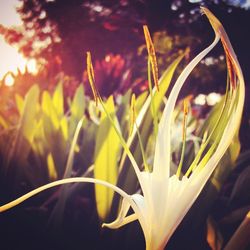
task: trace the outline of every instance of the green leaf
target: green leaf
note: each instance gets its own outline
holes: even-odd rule
[[[42,110],[44,113],[48,118],[52,122],[54,129],[59,129],[60,125],[60,120],[57,112],[54,106],[54,103],[48,91],[44,91],[42,97]]]
[[[45,150],[48,149],[48,143],[45,138],[44,131],[44,121],[41,116],[36,125],[36,130],[34,136],[34,143],[32,145],[32,150],[34,151],[35,155],[42,156],[46,155]]]
[[[66,116],[63,116],[63,117],[60,122],[60,126],[63,136],[63,137],[65,140],[66,142],[69,138],[69,134],[68,129],[69,131],[68,126],[68,121]]]
[[[84,118],[82,118],[78,123],[76,128],[75,131],[72,142],[71,144],[69,153],[66,165],[64,174],[64,178],[67,178],[71,176],[71,174],[73,166],[75,150],[77,146],[77,143],[80,132],[83,124]]]
[[[65,171],[63,177],[66,178],[71,177],[74,160],[75,156],[76,158],[75,150],[80,131],[83,131],[83,136],[82,141],[80,145],[80,151],[77,155],[79,163],[80,161],[82,171],[81,174],[82,178],[87,176],[85,175],[91,172],[92,177],[92,167],[88,167],[92,164],[93,160],[94,152],[94,146],[96,136],[97,126],[95,123],[91,122],[84,118],[82,118],[78,123],[74,133],[73,139],[71,144],[66,166]],[[51,214],[50,218],[52,224],[58,225],[62,222],[66,203],[69,197],[70,197],[77,191],[82,190],[83,184],[79,185],[76,184],[71,187],[66,186],[62,187],[58,200]]]
[[[53,159],[57,168],[58,178],[60,178],[63,176],[65,163],[68,152],[68,148],[69,130],[68,120],[65,115],[64,117],[62,88],[61,84],[59,84],[56,89],[52,99],[48,91],[44,91],[42,97],[42,105],[43,116],[42,114],[43,125],[44,141],[48,147],[46,151],[52,153]],[[55,106],[57,102],[59,106]]]
[[[50,180],[53,181],[57,180],[57,173],[55,165],[52,154],[50,152],[47,157],[47,161],[48,173]]]
[[[33,85],[25,96],[24,105],[19,122],[18,128],[15,136],[14,141],[10,148],[8,149],[7,158],[7,169],[11,162],[14,158],[18,159],[20,166],[26,160],[32,144],[36,128],[36,123],[37,125],[36,119],[38,108],[38,100],[40,91],[38,85]]]
[[[16,104],[19,114],[23,114],[22,113],[24,106],[24,100],[22,96],[18,94],[16,94],[15,97]]]
[[[35,127],[36,129],[36,122],[35,122],[38,109],[38,107],[39,89],[38,85],[34,85],[29,91],[27,94],[25,98],[23,112],[22,110],[22,115],[20,121],[20,131],[25,138],[31,143],[32,143]]]
[[[69,105],[70,109],[70,114],[71,114],[69,118],[69,137],[71,138],[74,136],[77,125],[82,118],[85,117],[85,108],[86,102],[84,94],[84,89],[82,83],[77,89],[75,93],[74,97],[72,101]]]
[[[63,88],[62,83],[59,83],[56,88],[53,95],[52,99],[53,101],[53,105],[55,109],[58,116],[61,117],[64,115],[64,103]]]
[[[106,115],[104,111],[102,111],[100,125],[97,132],[96,141],[95,153],[94,170],[94,177],[98,179],[104,180],[110,182],[108,183],[116,184],[118,171],[117,164],[118,157],[120,149],[120,140],[115,130]],[[109,213],[113,197],[113,191],[108,188],[99,185],[95,185],[95,189],[97,209],[100,218],[103,220],[106,218]],[[117,119],[115,117],[115,109],[113,100],[112,95],[105,104],[105,106],[108,112],[113,118],[117,123]]]
[[[8,124],[6,120],[1,116],[0,117],[0,127],[3,127],[3,129],[7,129],[9,125]]]
[[[124,136],[125,138],[128,134],[130,125],[129,122],[130,101],[131,97],[131,90],[128,90],[125,94],[120,96],[116,99],[117,105],[117,109],[116,113],[117,117],[118,118],[122,133]]]
[[[74,118],[79,121],[82,117],[84,114],[85,108],[85,104],[84,91],[82,83],[77,89],[74,96],[73,100],[70,107],[71,113]]]

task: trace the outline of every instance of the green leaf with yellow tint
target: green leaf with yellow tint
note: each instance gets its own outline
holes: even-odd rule
[[[31,143],[32,143],[34,132],[34,131],[36,127],[35,118],[37,113],[38,105],[39,92],[40,92],[38,85],[34,85],[29,91],[26,96],[25,98],[23,112],[22,110],[22,115],[20,121],[20,131],[25,138]]]
[[[60,122],[60,128],[62,132],[63,136],[63,137],[65,140],[66,142],[69,138],[69,132],[68,125],[68,121],[66,116],[63,116],[63,117]]]
[[[3,129],[7,129],[9,125],[8,124],[6,120],[1,116],[0,117],[0,127],[3,127]]]
[[[42,110],[44,113],[52,123],[54,128],[55,129],[59,129],[60,125],[60,122],[58,114],[58,113],[62,111],[60,111],[60,107],[55,105],[55,101],[53,101],[48,91],[44,91],[42,97]],[[54,100],[57,100],[59,98],[54,98]]]
[[[57,180],[57,173],[55,165],[52,154],[50,152],[47,157],[47,165],[49,177],[51,181]]]
[[[64,105],[63,88],[62,83],[59,83],[56,87],[56,88],[53,94],[52,101],[53,99],[53,104],[57,113],[58,116],[60,117],[64,115]]]
[[[84,113],[85,109],[85,104],[84,91],[82,83],[77,89],[74,96],[72,103],[70,107],[71,115],[79,121],[82,117]]]
[[[18,94],[16,94],[15,97],[16,104],[19,114],[21,114],[24,107],[24,100],[22,96]]]
[[[118,136],[116,132],[104,111],[102,111],[101,116],[100,125],[97,132],[96,141],[95,153],[94,170],[94,177],[98,179],[104,180],[110,182],[108,183],[116,184],[117,180],[118,170],[117,164],[120,148],[120,141]],[[109,213],[113,197],[113,190],[103,186],[97,185],[96,184],[95,188],[97,209],[100,219],[104,220]],[[114,121],[118,122],[115,116],[115,109],[112,95],[104,105],[109,114],[113,117]]]
[[[33,140],[36,128],[36,117],[38,109],[38,100],[40,91],[38,85],[33,85],[26,95],[25,98],[21,115],[19,122],[18,127],[13,143],[9,148],[7,154],[6,168],[8,168],[11,162],[14,158],[18,159],[21,165],[26,159],[30,150]]]

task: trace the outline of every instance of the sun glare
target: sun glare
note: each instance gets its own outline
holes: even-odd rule
[[[16,48],[13,47],[6,43],[3,37],[0,34],[0,54],[1,58],[0,63],[0,81],[5,75],[5,84],[8,86],[12,86],[14,83],[14,79],[12,75],[7,73],[10,72],[17,74],[19,68],[19,70],[24,73],[26,65],[29,72],[35,74],[37,73],[37,65],[35,59],[28,60],[21,55]],[[22,25],[22,21],[16,11],[16,6],[19,4],[17,0],[11,0],[9,1],[0,1],[0,24],[6,27],[17,26]]]
[[[17,49],[16,49],[5,42],[3,37],[0,37],[0,52],[1,56],[0,65],[0,78],[4,78],[3,77],[6,73],[10,71],[10,72],[17,73],[17,69],[19,68],[22,72],[25,70],[25,66],[27,62],[27,61],[22,55],[18,53]]]
[[[9,87],[14,85],[14,81],[15,81],[12,75],[10,74],[9,74],[5,77],[5,81],[4,82],[6,86],[10,86]]]
[[[35,74],[39,71],[38,70],[37,64],[35,59],[31,59],[29,60],[25,58],[19,53],[17,49],[11,46],[5,42],[2,36],[0,36],[0,53],[1,57],[0,64],[0,80],[9,72],[11,72],[15,74],[17,74],[19,69],[22,73],[24,73],[26,66],[28,71],[29,72]]]
[[[39,73],[38,72],[38,68],[37,63],[35,59],[30,59],[32,60],[27,61],[27,66],[28,72],[35,74]]]
[[[20,2],[17,0],[9,0],[7,1],[0,1],[0,24],[7,27],[16,26],[22,25],[22,22],[19,16],[16,11],[16,6],[20,5]]]

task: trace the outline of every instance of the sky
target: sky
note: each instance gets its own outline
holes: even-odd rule
[[[22,25],[21,19],[20,18],[15,9],[15,6],[18,6],[18,0],[0,0],[0,22],[2,25],[10,27],[10,26],[15,25]]]
[[[0,64],[0,79],[2,79],[5,74],[9,71],[13,72],[17,72],[17,68],[20,68],[20,70],[24,70],[26,63],[27,65],[27,60],[20,54],[18,52],[17,48],[12,47],[4,41],[4,37],[0,35],[0,59],[1,57]],[[15,8],[18,4],[18,0],[0,0],[0,24],[7,27],[16,26],[22,25],[22,21],[17,13]]]

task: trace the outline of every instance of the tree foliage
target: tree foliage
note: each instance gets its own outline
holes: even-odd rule
[[[250,19],[249,10],[240,7],[245,6],[245,1],[229,0],[225,1],[207,0],[191,0],[187,1],[173,0],[168,1],[164,0],[92,0],[20,0],[20,6],[18,10],[25,26],[18,28],[10,29],[0,26],[0,31],[10,43],[17,45],[25,56],[34,57],[46,64],[53,76],[62,71],[69,75],[73,76],[80,81],[84,80],[83,73],[85,68],[84,61],[86,51],[91,51],[95,60],[103,61],[108,54],[119,55],[124,61],[124,72],[129,68],[129,77],[126,81],[135,82],[142,82],[146,79],[138,79],[146,65],[146,53],[143,36],[142,25],[147,24],[156,44],[160,68],[164,69],[180,51],[189,47],[191,52],[188,61],[196,53],[206,46],[206,42],[213,32],[209,27],[205,19],[200,14],[200,5],[206,5],[222,20],[231,39],[241,63],[246,82],[250,79],[250,72],[247,68],[250,56],[249,44],[250,40],[247,24]],[[211,56],[215,59],[211,65],[203,64],[191,77],[191,89],[196,89],[196,85],[202,86],[198,91],[208,92],[215,87],[216,91],[221,91],[225,77],[219,58],[222,50],[218,48]],[[113,73],[104,73],[101,81],[107,86],[118,86],[121,77],[114,80]],[[115,67],[111,66],[96,69],[102,71]]]

